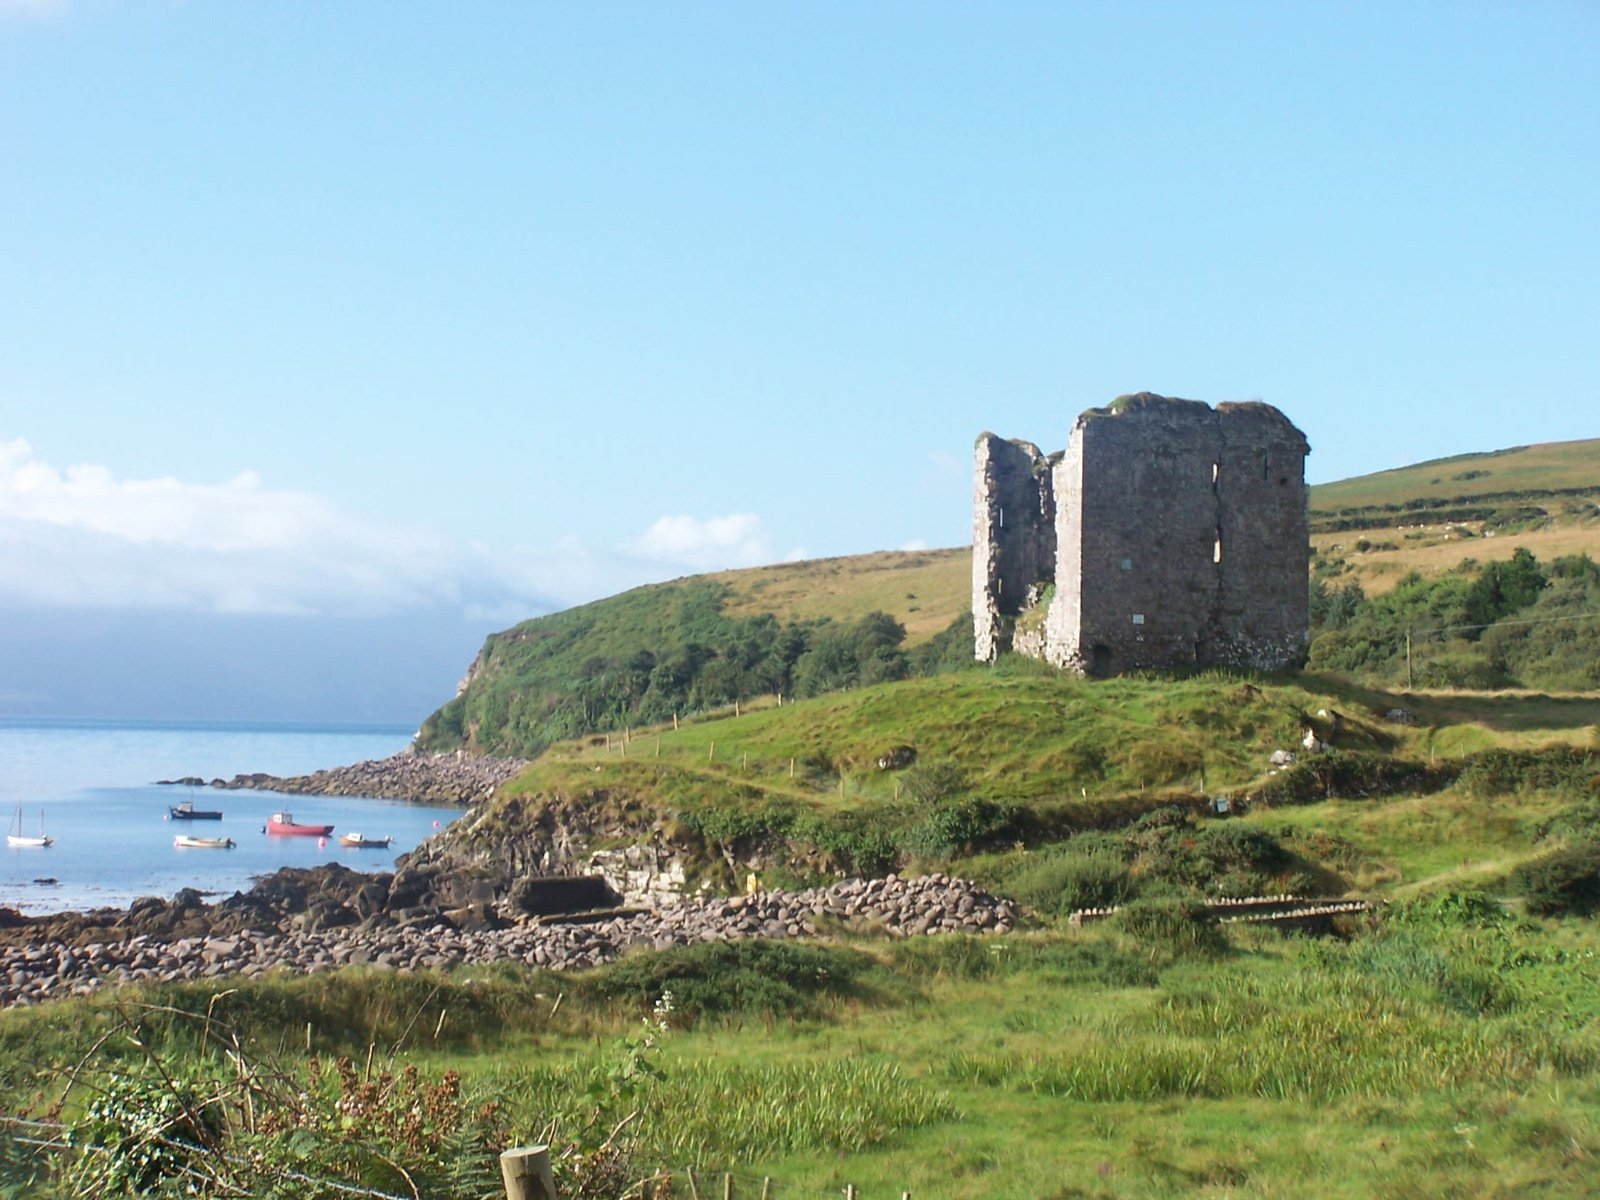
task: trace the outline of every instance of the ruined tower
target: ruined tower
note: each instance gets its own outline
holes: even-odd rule
[[[1082,673],[1100,676],[1147,668],[1230,666],[1274,670],[1300,663],[1306,651],[1308,538],[1304,462],[1309,449],[1304,435],[1277,410],[1261,403],[1207,404],[1143,393],[1079,415],[1063,453],[1045,456],[1030,444],[981,435],[976,447],[973,580],[975,655],[985,661],[1010,648]]]

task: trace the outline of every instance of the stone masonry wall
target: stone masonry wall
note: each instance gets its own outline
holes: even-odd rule
[[[974,613],[987,604],[996,614],[990,628],[1017,616],[1000,608],[1012,574],[1048,557],[1053,566],[1054,595],[1039,640],[1017,639],[1016,650],[1037,653],[1064,668],[1095,675],[1192,665],[1280,669],[1304,660],[1307,624],[1307,530],[1303,435],[1275,409],[1260,403],[1218,405],[1141,394],[1080,415],[1049,480],[1055,515],[1051,551],[1019,565],[1008,560],[1008,542],[991,534],[978,554],[984,509],[975,510]],[[989,659],[1008,646],[993,634],[974,643],[977,658]],[[984,493],[984,438],[979,441],[979,493]]]
[[[1035,585],[1054,578],[1054,498],[1050,482],[1050,460],[1032,443],[1006,440],[986,432],[977,438],[974,493],[973,606],[976,657],[991,662],[999,653],[1011,648],[1015,618],[1022,612]]]

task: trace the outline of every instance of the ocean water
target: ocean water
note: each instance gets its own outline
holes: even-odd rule
[[[0,844],[0,904],[32,914],[128,904],[142,895],[168,897],[189,886],[216,900],[249,887],[253,879],[283,866],[312,866],[334,861],[367,872],[391,870],[397,857],[460,815],[460,810],[365,798],[289,796],[268,792],[157,785],[156,780],[194,776],[208,780],[255,772],[290,776],[391,755],[408,744],[410,728],[333,728],[293,725],[184,724],[0,719],[0,813],[11,826],[20,803],[22,832],[36,836],[41,826],[56,841],[48,848],[14,848]],[[262,829],[268,814],[289,809],[299,821],[335,825],[331,838],[268,836]],[[221,809],[222,821],[179,822],[167,819],[168,806],[189,799],[200,809]],[[179,833],[235,839],[232,850],[176,849],[172,838]],[[338,833],[395,838],[387,851],[339,847]]]

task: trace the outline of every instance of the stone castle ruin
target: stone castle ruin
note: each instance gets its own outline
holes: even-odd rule
[[[1208,404],[1143,393],[1080,414],[1064,451],[1044,455],[1034,444],[983,433],[976,441],[974,500],[973,607],[976,658],[985,662],[1010,649],[1079,673],[1104,676],[1142,669],[1218,666],[1278,670],[1304,662],[1308,625],[1308,527],[1304,464],[1309,448],[1305,435],[1276,409],[1260,402]]]

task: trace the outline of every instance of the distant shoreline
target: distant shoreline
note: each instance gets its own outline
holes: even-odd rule
[[[317,771],[310,774],[284,777],[261,772],[235,775],[231,779],[190,777],[157,780],[158,786],[208,787],[225,790],[266,790],[288,794],[368,797],[463,807],[489,799],[497,789],[529,765],[529,760],[468,755],[456,753],[419,754],[407,749],[386,758]]]

